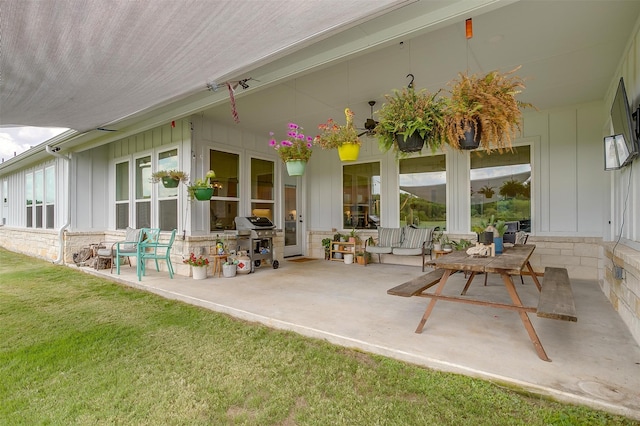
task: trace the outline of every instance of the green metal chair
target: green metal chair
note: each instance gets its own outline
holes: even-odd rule
[[[131,257],[137,257],[139,244],[145,236],[141,229],[136,229],[128,227],[126,231],[125,240],[113,243],[111,251],[113,257],[112,264],[115,263],[116,269],[116,273],[120,275],[120,262],[121,258],[127,257],[131,267]]]
[[[139,260],[138,279],[140,281],[142,276],[146,275],[146,260],[155,260],[156,270],[160,272],[158,260],[163,260],[166,262],[168,271],[171,279],[173,278],[174,272],[170,257],[172,246],[174,242],[177,230],[174,229],[167,243],[161,243],[159,240],[159,229],[156,233],[148,235],[144,241],[140,243],[138,256]]]

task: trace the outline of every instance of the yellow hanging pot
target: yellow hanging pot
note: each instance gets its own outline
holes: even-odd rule
[[[356,143],[344,143],[338,147],[338,152],[340,160],[344,162],[352,161],[356,161],[358,158],[360,149],[360,145]]]

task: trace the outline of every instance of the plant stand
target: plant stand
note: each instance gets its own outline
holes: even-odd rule
[[[340,242],[334,241],[331,246],[330,255],[330,260],[342,261],[346,263],[353,263],[353,256],[356,252],[356,242]],[[352,255],[351,262],[346,262],[344,258],[348,254]]]

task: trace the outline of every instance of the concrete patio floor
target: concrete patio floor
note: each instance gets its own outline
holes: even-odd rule
[[[562,401],[584,405],[640,420],[640,348],[595,281],[571,280],[578,317],[578,323],[529,316],[552,363],[539,359],[517,312],[474,305],[438,301],[421,335],[414,331],[430,299],[417,297],[406,298],[388,295],[386,290],[422,274],[419,267],[382,264],[360,265],[314,259],[302,262],[282,261],[278,270],[265,265],[250,274],[231,278],[215,277],[199,280],[177,275],[171,280],[166,273],[147,267],[147,275],[139,283],[134,269],[124,265],[119,276],[106,270],[82,269],[134,287],[246,320],[328,341],[332,343],[394,358],[430,368],[482,378],[498,383],[515,385]],[[467,296],[511,303],[499,275],[488,276],[488,286],[483,286],[484,276],[476,277],[468,292]],[[516,277],[517,288],[524,305],[537,306],[538,293],[530,277],[525,277],[523,286]],[[457,273],[450,278],[444,294],[459,294],[465,283],[463,274]]]

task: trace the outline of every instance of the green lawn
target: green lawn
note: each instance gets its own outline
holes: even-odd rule
[[[223,424],[278,425],[597,425],[637,424],[629,419],[586,408],[562,404],[464,376],[438,372],[383,357],[344,348],[284,331],[279,331],[119,285],[72,268],[54,265],[0,249],[0,425],[148,424],[213,425]]]

